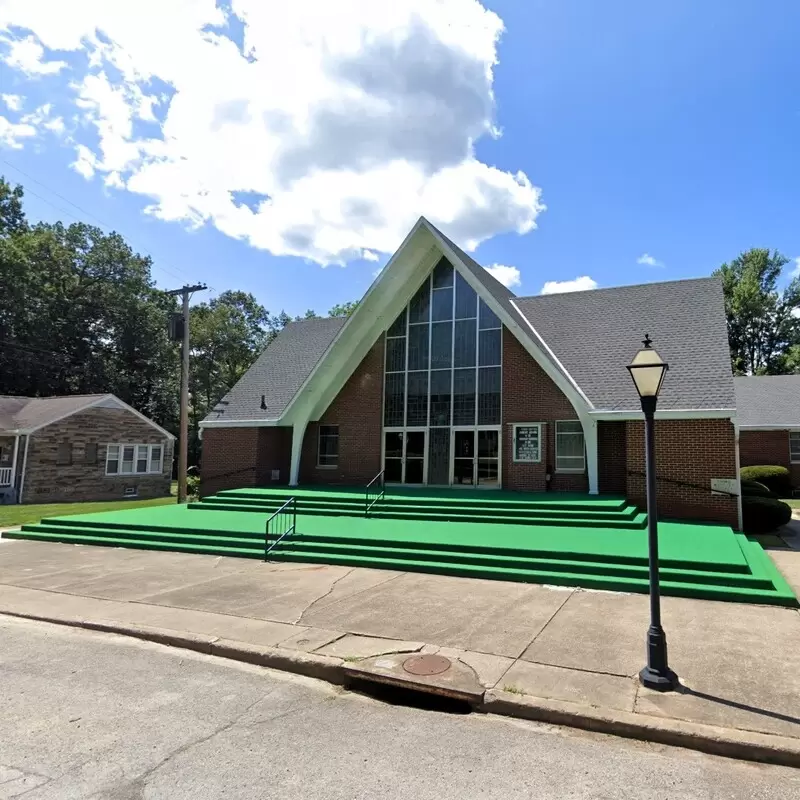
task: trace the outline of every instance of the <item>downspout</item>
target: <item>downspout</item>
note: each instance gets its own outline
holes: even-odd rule
[[[740,430],[737,418],[731,420],[734,428],[735,438],[735,456],[736,476],[738,489],[737,500],[738,522],[738,530],[743,531],[743,514],[742,503],[741,480],[740,451]]]
[[[20,486],[17,500],[18,504],[22,504],[24,486],[25,482],[29,445],[31,434],[27,434],[26,436],[21,475],[20,482]]]

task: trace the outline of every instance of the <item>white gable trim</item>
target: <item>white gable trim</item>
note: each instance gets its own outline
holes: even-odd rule
[[[199,425],[200,429],[207,428],[224,428],[247,427],[272,427],[282,425],[280,418],[272,418],[270,419],[255,419],[249,420],[245,419],[223,420],[210,420],[202,421]]]
[[[666,409],[655,411],[655,419],[734,419],[736,415],[736,409]],[[615,411],[607,411],[600,410],[590,412],[591,417],[600,421],[613,421],[642,420],[644,416],[642,411],[627,410]]]
[[[68,412],[37,426],[27,429],[20,429],[19,434],[30,435],[41,429],[52,425],[78,413],[100,406],[105,407],[109,407],[109,401],[113,405],[122,409],[130,412],[160,432],[165,436],[174,440],[176,437],[123,401],[112,394],[108,394],[97,397],[80,407],[73,409]]]

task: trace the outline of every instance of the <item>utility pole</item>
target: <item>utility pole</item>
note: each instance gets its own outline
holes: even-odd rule
[[[179,437],[178,486],[178,503],[185,503],[187,499],[188,441],[188,389],[189,367],[190,332],[189,319],[190,315],[189,304],[190,296],[193,292],[206,290],[207,286],[203,284],[191,285],[185,285],[179,289],[167,291],[165,294],[182,297],[182,352]]]

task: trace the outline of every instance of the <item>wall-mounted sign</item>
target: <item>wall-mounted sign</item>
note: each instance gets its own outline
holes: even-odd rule
[[[513,461],[519,463],[536,463],[541,462],[542,423],[535,423],[533,424],[515,424],[513,427]]]
[[[711,486],[712,494],[717,495],[738,496],[739,492],[739,485],[737,479],[711,479]]]

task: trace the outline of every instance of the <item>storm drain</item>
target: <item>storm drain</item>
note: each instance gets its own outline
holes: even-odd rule
[[[411,656],[402,661],[400,666],[407,677],[403,678],[402,674],[388,675],[349,671],[345,683],[346,688],[390,705],[403,706],[443,713],[465,715],[474,711],[471,702],[440,686],[413,679],[445,675],[452,665],[450,660],[442,656],[424,654]]]

